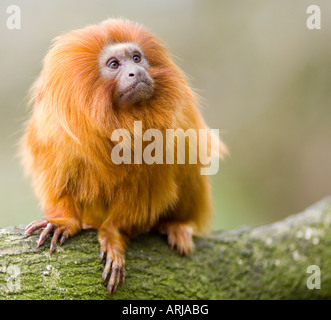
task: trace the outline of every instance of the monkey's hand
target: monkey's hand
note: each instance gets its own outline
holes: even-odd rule
[[[125,271],[125,255],[124,253],[125,249],[126,237],[117,230],[106,228],[108,229],[100,229],[98,234],[98,238],[100,245],[100,262],[105,258],[105,265],[104,270],[102,274],[102,281],[105,282],[109,274],[109,278],[107,286],[107,294],[109,295],[115,291],[119,283],[124,283]]]
[[[172,221],[170,222],[163,222],[159,227],[159,233],[168,235],[168,242],[172,250],[176,247],[179,254],[182,255],[187,255],[194,250],[194,245],[192,237],[193,230],[191,225],[189,223],[185,223]]]
[[[76,226],[78,224],[74,222],[58,223],[52,223],[45,219],[44,220],[31,222],[27,227],[26,225],[25,234],[30,234],[42,228],[44,228],[40,235],[39,239],[37,243],[37,247],[41,246],[44,242],[48,234],[53,233],[49,251],[51,255],[55,250],[57,242],[60,236],[59,244],[62,245],[68,237],[78,232],[80,228]]]

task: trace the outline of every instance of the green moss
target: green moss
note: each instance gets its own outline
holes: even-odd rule
[[[105,285],[101,281],[103,266],[98,260],[99,246],[95,231],[84,231],[68,241],[52,255],[48,254],[49,240],[40,248],[35,247],[38,235],[27,236],[23,235],[23,226],[0,229],[0,299],[331,299],[331,218],[331,199],[326,199],[302,213],[275,224],[256,228],[247,228],[231,232],[216,233],[208,238],[195,238],[196,250],[190,257],[182,257],[168,247],[165,237],[155,234],[144,235],[132,240],[128,248],[126,259],[127,263],[125,284],[119,287],[113,296],[107,297]],[[307,278],[311,275],[306,273],[308,265],[318,265],[321,270],[321,280],[322,288],[318,290],[309,290],[306,284]],[[9,275],[8,266],[18,266],[20,271],[20,291],[14,291],[8,288]]]

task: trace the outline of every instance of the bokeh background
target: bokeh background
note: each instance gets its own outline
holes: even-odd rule
[[[224,140],[228,144],[231,154],[221,165],[219,173],[212,177],[215,208],[214,229],[228,229],[246,225],[258,225],[274,221],[301,210],[331,193],[331,4],[329,0],[316,0],[312,3],[304,0],[252,0],[248,1],[218,0],[166,0],[162,1],[94,0],[44,0],[14,1],[1,0],[0,7],[0,226],[27,223],[42,216],[29,183],[24,177],[17,154],[17,147],[28,112],[26,106],[28,89],[41,71],[41,62],[55,36],[70,30],[101,21],[109,17],[127,17],[143,24],[165,41],[169,50],[175,54],[177,64],[189,75],[191,84],[203,98],[203,113],[210,127],[220,129]],[[306,10],[310,4],[320,5],[322,15],[322,30],[308,30],[306,26],[307,15]],[[20,5],[22,21],[21,30],[7,30],[7,7],[12,4]]]

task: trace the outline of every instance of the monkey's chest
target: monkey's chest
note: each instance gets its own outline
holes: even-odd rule
[[[177,200],[177,187],[172,166],[162,165],[155,165],[151,166],[137,167],[135,171],[134,167],[125,177],[114,182],[111,188],[99,187],[102,192],[95,201],[84,206],[82,221],[86,227],[92,227],[98,229],[107,219],[118,225],[123,229],[128,231],[135,230],[139,233],[147,230],[156,225],[159,220],[170,208],[174,206]]]

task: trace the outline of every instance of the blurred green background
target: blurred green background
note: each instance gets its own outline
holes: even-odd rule
[[[1,43],[0,82],[0,226],[27,223],[42,216],[29,183],[24,177],[17,156],[17,145],[28,113],[26,107],[28,89],[41,71],[41,62],[53,38],[61,33],[90,24],[99,22],[108,17],[125,17],[142,23],[166,42],[168,49],[177,57],[176,62],[190,77],[191,84],[203,98],[203,113],[211,128],[219,128],[232,154],[221,165],[219,174],[212,177],[215,214],[213,229],[228,229],[246,225],[257,225],[271,222],[301,210],[331,193],[331,4],[329,0],[321,1],[289,0],[211,1],[202,0],[132,1],[90,0],[56,1],[44,0],[14,1],[21,9],[22,25],[21,30],[8,30],[6,26],[7,8],[13,1],[0,0],[0,37]],[[319,4],[322,14],[322,30],[308,30],[306,26],[307,15],[306,10],[310,4]]]

